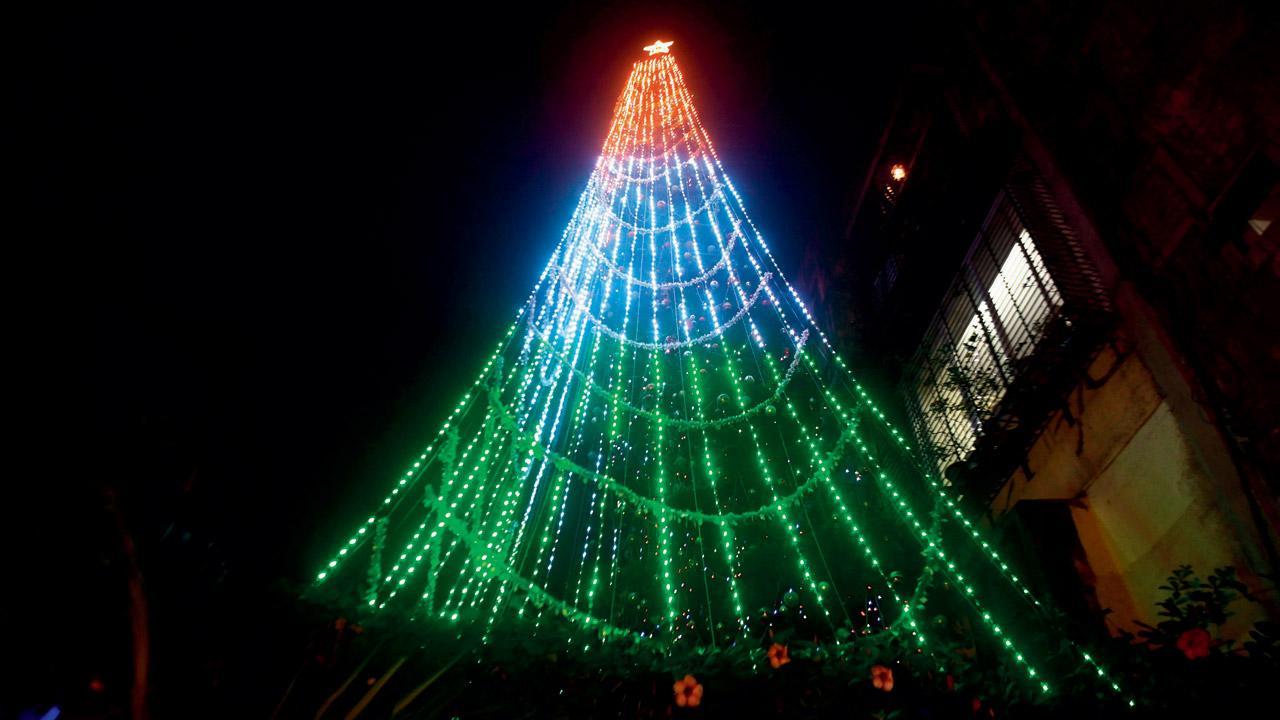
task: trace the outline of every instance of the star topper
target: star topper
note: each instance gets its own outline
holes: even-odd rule
[[[643,48],[645,50],[652,56],[658,54],[665,54],[669,52],[669,47],[673,45],[675,41],[668,41],[664,42],[659,40],[652,44]]]

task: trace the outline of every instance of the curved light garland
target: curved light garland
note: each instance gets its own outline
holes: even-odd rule
[[[722,429],[734,425],[762,412],[784,397],[786,389],[800,365],[799,351],[807,340],[808,334],[806,330],[797,341],[797,353],[791,360],[779,383],[767,398],[738,413],[706,421],[690,420],[648,410],[622,400],[617,401],[618,406],[632,413],[677,429],[700,430]],[[594,381],[588,374],[578,368],[568,367],[569,371],[582,380],[585,387],[603,400],[612,401],[617,399],[614,394]],[[556,356],[558,362],[567,363],[562,357]],[[539,340],[546,342],[540,335]]]
[[[738,236],[736,232],[729,235],[729,241],[719,261],[696,276],[686,280],[662,282],[653,282],[635,277],[607,258],[593,245],[587,244],[588,251],[597,256],[603,265],[615,276],[633,285],[652,290],[661,290],[682,289],[706,283],[711,280],[712,276],[728,266],[729,258]]]
[[[816,489],[825,471],[817,471],[789,492],[775,497],[772,502],[752,510],[720,513],[708,513],[676,507],[639,494],[624,483],[580,465],[564,455],[547,448],[516,428],[514,419],[505,410],[499,399],[491,395],[491,401],[499,415],[501,422],[516,438],[517,446],[549,461],[559,469],[593,482],[607,492],[612,493],[641,510],[642,514],[649,514],[675,518],[692,523],[706,523],[731,526],[747,522],[771,518],[788,506]],[[854,433],[850,430],[840,435],[835,446],[827,453],[829,465],[842,457]]]
[[[709,210],[713,202],[725,199],[722,192],[718,187],[698,209],[686,214],[683,220],[669,222],[668,224],[659,226],[651,224],[647,226],[626,220],[618,216],[610,209],[603,210],[602,214],[607,220],[607,224],[618,226],[641,235],[655,235],[663,233],[673,233],[682,227],[694,224],[696,217],[703,214]]]
[[[766,272],[761,283],[745,301],[735,314],[723,324],[701,335],[681,340],[647,341],[633,339],[611,328],[584,306],[577,294],[564,290],[565,296],[572,298],[581,313],[599,332],[633,347],[642,349],[670,351],[704,344],[717,339],[746,316],[765,290],[770,275]]]

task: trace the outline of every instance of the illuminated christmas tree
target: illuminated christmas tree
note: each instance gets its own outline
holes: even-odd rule
[[[531,295],[434,438],[319,573],[316,582],[358,586],[369,612],[400,612],[486,639],[513,628],[535,633],[553,623],[577,629],[570,642],[586,652],[617,641],[655,646],[760,647],[761,631],[779,611],[803,617],[813,636],[838,644],[872,632],[892,632],[926,655],[948,624],[935,621],[934,598],[948,596],[1037,693],[1053,692],[1039,660],[1049,653],[1026,618],[1037,618],[1041,605],[989,542],[846,366],[778,266],[718,158],[667,43],[658,42],[634,68],[617,103],[603,149],[571,219]],[[1107,671],[1078,647],[1075,654],[1111,686]]]

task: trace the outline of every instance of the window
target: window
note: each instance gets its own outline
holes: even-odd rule
[[[1048,272],[1037,245],[1007,195],[1002,193],[966,256],[907,371],[905,387],[921,439],[932,450],[940,470],[970,454],[1025,361],[1034,353],[1063,304],[1062,294]]]

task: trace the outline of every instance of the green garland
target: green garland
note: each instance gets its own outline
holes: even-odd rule
[[[428,498],[428,503],[447,528],[462,540],[477,566],[493,577],[505,581],[526,594],[535,607],[551,609],[573,622],[598,633],[602,639],[627,637],[640,644],[656,644],[657,640],[653,637],[622,628],[582,611],[555,597],[541,586],[529,581],[508,565],[493,561],[486,541],[473,533],[463,522],[454,516],[447,505],[434,498]]]
[[[782,380],[770,396],[758,403],[736,414],[713,420],[687,420],[648,410],[616,398],[610,391],[599,386],[587,373],[575,367],[570,367],[563,355],[552,350],[550,354],[563,366],[582,380],[588,389],[598,397],[609,403],[615,403],[635,414],[677,429],[696,430],[709,430],[722,429],[755,416],[783,398],[786,389],[798,368],[801,352],[808,338],[808,330],[801,334],[796,344],[797,350],[788,367]],[[550,349],[550,342],[539,333],[533,332],[534,336]]]
[[[724,526],[731,526],[751,521],[763,520],[780,513],[817,488],[829,466],[842,457],[848,443],[854,436],[853,425],[846,425],[835,445],[826,455],[816,471],[804,482],[785,495],[775,497],[774,502],[749,511],[714,514],[674,507],[640,494],[611,477],[582,466],[561,454],[546,448],[533,437],[519,429],[515,420],[502,405],[495,391],[491,388],[488,394],[504,427],[512,434],[516,447],[532,452],[541,459],[548,461],[559,470],[593,481],[607,493],[611,493],[635,507],[641,514],[657,514],[667,518],[672,517],[695,524],[708,523]]]
[[[378,519],[375,525],[371,553],[370,564],[367,576],[368,582],[368,589],[366,593],[366,601],[371,604],[376,599],[382,573],[382,565],[381,561],[386,539],[388,518],[385,516]]]

